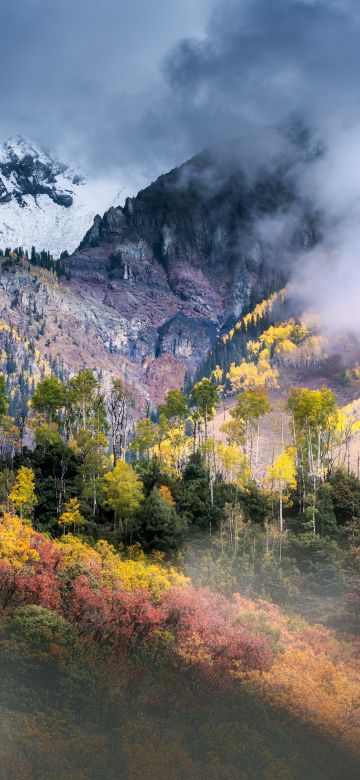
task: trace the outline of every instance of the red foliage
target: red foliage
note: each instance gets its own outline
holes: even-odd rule
[[[25,570],[17,574],[17,585],[18,599],[24,604],[35,604],[40,605],[49,609],[58,610],[61,606],[61,598],[59,586],[58,570],[61,569],[62,558],[60,553],[56,547],[48,540],[43,538],[40,534],[36,534],[34,542],[34,547],[37,551],[39,555],[39,560],[35,562],[30,570]]]
[[[57,573],[62,561],[60,553],[52,542],[35,533],[33,547],[39,555],[38,560],[33,561],[19,569],[14,568],[7,560],[0,561],[0,596],[4,610],[13,609],[21,605],[36,604],[55,610],[60,608],[61,602]]]
[[[40,534],[34,532],[30,543],[36,555],[24,560],[24,565],[16,568],[6,559],[0,560],[0,596],[4,608],[8,611],[25,604],[37,604],[60,612],[77,627],[80,636],[105,646],[118,659],[132,656],[142,649],[148,647],[155,638],[163,636],[168,655],[175,663],[200,668],[208,674],[219,679],[229,678],[229,673],[269,669],[272,653],[266,641],[252,635],[249,630],[238,624],[239,607],[225,598],[205,590],[196,591],[191,587],[169,590],[155,601],[151,592],[143,589],[131,592],[124,590],[113,591],[100,585],[94,577],[94,571],[75,576],[65,568],[62,553],[58,546]]]
[[[223,597],[214,594],[206,590],[196,591],[190,588],[168,591],[159,602],[154,603],[150,593],[144,590],[132,592],[120,591],[113,593],[104,589],[95,591],[84,574],[73,581],[66,598],[66,617],[76,624],[82,636],[90,637],[108,646],[116,656],[130,655],[146,645],[161,631],[171,632],[175,640],[171,645],[174,658],[192,665],[199,666],[210,675],[221,677],[231,672],[245,672],[253,670],[266,670],[271,666],[272,654],[266,641],[252,635],[244,628],[236,624],[238,613],[236,606]]]
[[[224,597],[212,593],[206,589],[196,591],[191,588],[179,590],[172,590],[165,594],[163,601],[167,614],[165,624],[174,629],[180,654],[192,661],[198,659],[207,671],[217,676],[232,672],[244,672],[254,670],[264,671],[270,668],[272,655],[269,645],[265,640],[251,635],[247,630],[237,624],[238,612],[235,605]]]
[[[107,624],[109,620],[108,593],[95,588],[90,582],[86,574],[81,574],[70,582],[64,584],[63,591],[63,609],[66,618],[77,625],[79,633],[83,636],[89,636],[98,639],[102,638]]]
[[[162,621],[162,610],[160,605],[154,603],[150,593],[144,590],[129,592],[122,590],[114,593],[106,589],[94,590],[86,575],[81,575],[74,579],[66,596],[66,604],[65,613],[67,618],[76,624],[81,635],[91,637],[96,641],[107,644],[114,654],[119,654],[141,646],[152,638],[161,625]]]
[[[112,598],[111,611],[108,634],[115,649],[126,646],[129,651],[142,646],[152,639],[157,631],[162,627],[163,619],[163,611],[160,604],[155,605],[149,592],[142,590],[131,592],[117,591]]]

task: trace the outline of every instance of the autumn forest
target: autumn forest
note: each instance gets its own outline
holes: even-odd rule
[[[349,454],[359,427],[356,401],[341,407],[331,387],[292,386],[284,393],[289,362],[308,367],[325,359],[317,334],[302,320],[267,320],[279,295],[261,304],[222,339],[223,368],[219,363],[185,392],[177,389],[168,391],[162,404],[138,416],[134,391],[120,378],[105,387],[93,371],[85,368],[65,381],[43,368],[23,417],[9,414],[15,385],[1,377],[1,435],[0,640],[2,702],[9,714],[0,734],[1,777],[42,778],[240,778],[332,778],[357,776],[359,669],[360,478],[350,466]],[[262,428],[275,409],[277,434],[264,467]],[[246,348],[239,363],[227,359],[223,349],[244,331]]]
[[[360,8],[357,0],[0,0],[0,780],[360,780]]]

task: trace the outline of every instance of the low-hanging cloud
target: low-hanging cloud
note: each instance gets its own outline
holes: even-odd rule
[[[183,40],[168,56],[164,68],[167,86],[167,96],[161,113],[163,138],[171,132],[190,149],[208,147],[238,164],[251,175],[261,168],[276,166],[291,155],[295,128],[297,141],[302,141],[302,154],[294,157],[293,174],[299,194],[318,217],[324,240],[295,264],[292,290],[306,308],[318,311],[324,328],[335,331],[341,328],[360,331],[360,309],[358,301],[360,286],[360,6],[355,0],[232,0],[215,7],[204,38],[200,40]],[[286,232],[287,220],[294,220],[294,213],[290,210],[289,215],[283,214],[269,226],[278,241],[279,229]],[[267,224],[262,224],[263,235]]]

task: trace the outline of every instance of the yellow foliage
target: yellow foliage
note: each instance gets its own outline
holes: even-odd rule
[[[254,341],[250,340],[247,345],[249,354],[255,356],[259,354],[264,348],[270,351],[272,348],[274,356],[284,361],[284,356],[288,356],[292,353],[302,355],[307,351],[317,355],[320,345],[321,337],[313,336],[308,337],[308,331],[305,325],[296,323],[291,318],[290,320],[276,325],[272,325],[260,335],[258,341]],[[301,345],[307,343],[307,348]]]
[[[231,482],[235,482],[242,487],[248,483],[251,478],[251,471],[248,457],[241,452],[236,444],[225,445],[219,441],[216,446],[216,454],[223,468],[225,479]]]
[[[160,562],[147,557],[142,552],[138,553],[134,559],[130,558],[122,559],[114,547],[104,540],[100,540],[93,548],[77,537],[69,534],[61,538],[58,544],[65,558],[66,567],[81,566],[92,574],[99,581],[101,585],[112,589],[123,588],[128,591],[133,591],[141,588],[148,589],[156,596],[160,596],[164,591],[172,587],[182,587],[188,584],[189,580],[172,566],[166,566]]]
[[[360,430],[360,399],[357,399],[338,410],[338,415],[336,429],[339,433],[347,433],[353,435]]]
[[[143,486],[141,481],[131,465],[123,461],[118,461],[113,470],[105,473],[104,478],[104,491],[106,498],[106,503],[114,512],[116,518],[120,520],[127,520],[132,517],[139,507],[143,498]]]
[[[37,502],[37,498],[35,494],[35,481],[33,469],[23,466],[18,470],[14,484],[9,494],[9,499],[15,510],[15,511],[19,511],[21,518],[28,518],[32,516],[33,510]]]
[[[222,338],[223,342],[226,343],[233,338],[236,329],[238,332],[243,326],[246,331],[251,324],[256,324],[268,314],[270,314],[276,302],[284,303],[287,291],[285,287],[281,290],[274,293],[267,299],[265,299],[255,306],[254,309],[237,322],[233,328],[226,334]]]
[[[23,523],[18,517],[5,514],[0,521],[0,559],[4,559],[8,562],[17,570],[33,563],[39,559],[39,553],[31,546],[34,536],[34,532],[30,525]]]
[[[171,427],[168,431],[165,439],[154,446],[152,450],[152,455],[157,456],[165,468],[171,473],[179,473],[191,451],[191,438],[186,435],[186,428],[185,423],[175,427]]]
[[[217,364],[215,368],[212,373],[212,377],[214,378],[217,383],[219,383],[222,381],[224,372],[223,373],[223,369]]]
[[[273,465],[268,470],[266,480],[269,483],[283,485],[289,488],[296,488],[296,475],[295,452],[295,447],[286,447],[277,457]]]
[[[85,525],[86,521],[80,511],[80,505],[78,500],[75,496],[66,503],[64,511],[61,515],[58,521],[58,525],[62,526],[65,532],[66,527],[71,525],[75,528],[76,526],[80,526]]]
[[[249,340],[247,343],[247,347],[248,353],[254,356],[256,356],[258,353],[261,347],[261,343],[259,341]]]
[[[360,669],[355,647],[338,639],[330,630],[321,625],[309,625],[304,621],[294,623],[293,618],[287,616],[275,605],[263,600],[255,602],[237,595],[236,600],[242,611],[252,615],[261,616],[273,630],[279,631],[282,652],[275,656],[271,670],[263,674],[257,684],[257,690],[276,707],[282,707],[296,718],[342,741],[358,752],[360,743]],[[252,687],[252,681],[248,684]]]
[[[297,350],[296,344],[286,337],[285,339],[277,344],[275,348],[275,355],[278,356],[283,354],[284,353],[289,353],[293,352]]]
[[[303,720],[313,722],[317,727],[321,727],[334,735],[338,735],[339,730],[345,732],[343,736],[355,745],[359,736],[359,729],[350,714],[354,711],[354,699],[355,689],[347,674],[346,665],[339,663],[335,664],[332,660],[320,655],[312,649],[305,646],[304,648],[289,647],[275,663],[271,673],[266,673],[264,682],[266,691],[272,700],[279,706],[284,706]],[[357,677],[357,686],[360,686],[360,676],[358,672]]]
[[[296,345],[296,349],[290,351],[283,350],[280,356],[282,361],[287,364],[297,366],[308,365],[325,360],[327,356],[327,340],[322,336],[313,334],[304,339],[302,342]]]
[[[230,380],[231,386],[233,391],[257,387],[277,387],[278,370],[271,367],[269,359],[269,352],[265,349],[260,352],[258,363],[244,361],[240,364],[232,363],[226,376]]]
[[[174,499],[168,486],[164,485],[159,486],[159,491],[163,498],[166,500],[169,505],[174,506],[176,503]]]
[[[291,337],[294,326],[293,320],[288,322],[279,324],[280,325],[271,326],[265,331],[261,334],[259,338],[260,342],[269,347],[270,347],[279,342],[280,343],[285,340]]]

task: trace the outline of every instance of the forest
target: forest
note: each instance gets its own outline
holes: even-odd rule
[[[303,341],[313,338],[299,322],[291,321],[264,328],[256,340],[248,338],[247,355],[224,370],[218,365],[188,390],[169,390],[162,405],[138,417],[134,392],[119,378],[105,385],[93,371],[85,368],[65,380],[47,370],[37,379],[20,428],[11,412],[5,376],[0,381],[1,441],[0,501],[2,513],[0,541],[0,649],[2,705],[8,714],[0,730],[1,778],[195,778],[329,778],[358,776],[359,725],[356,716],[359,701],[360,553],[360,482],[349,466],[349,449],[358,425],[352,410],[340,407],[331,388],[290,387],[281,410],[280,451],[274,452],[263,475],[258,467],[262,423],[271,410],[270,390],[278,383],[282,354],[309,355]],[[213,419],[227,397],[231,398],[230,416],[214,436]]]
[[[0,780],[359,780],[360,774],[360,230],[359,126],[360,10],[357,0],[82,0],[1,2],[0,275]]]

